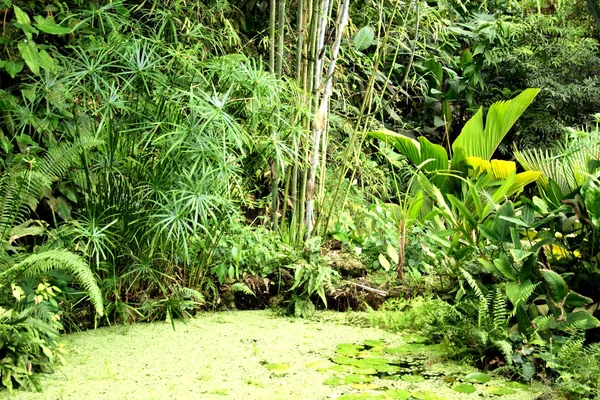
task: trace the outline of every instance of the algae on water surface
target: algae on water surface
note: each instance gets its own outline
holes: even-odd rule
[[[514,394],[502,389],[503,382],[495,379],[477,388],[477,393],[467,394],[455,390],[442,378],[449,373],[462,376],[475,371],[457,364],[440,364],[417,351],[410,338],[376,329],[344,325],[345,314],[325,313],[320,321],[302,320],[279,317],[268,311],[242,311],[203,314],[185,323],[177,321],[175,332],[168,323],[141,324],[104,328],[65,336],[66,364],[45,380],[43,393],[0,392],[0,397],[20,399],[196,399],[321,399],[348,398],[404,398],[408,392],[413,398],[442,399],[460,399],[493,398],[502,393],[502,400],[517,399],[522,400],[535,399],[535,392],[519,390]],[[421,366],[412,375],[400,361],[412,358]],[[402,351],[385,352],[399,347]]]

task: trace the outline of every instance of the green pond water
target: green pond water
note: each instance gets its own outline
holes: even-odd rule
[[[319,312],[314,320],[300,320],[277,316],[269,311],[240,311],[203,314],[185,323],[177,321],[175,332],[169,323],[140,324],[105,328],[68,335],[63,338],[66,350],[65,364],[45,380],[43,393],[0,392],[0,398],[31,399],[302,399],[416,399],[420,400],[471,399],[527,400],[536,398],[545,388],[541,386],[528,386],[508,382],[459,364],[441,362],[438,347],[423,345],[424,338],[410,334],[400,335],[349,323],[348,314]]]

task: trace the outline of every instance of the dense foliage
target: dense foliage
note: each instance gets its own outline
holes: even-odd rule
[[[149,1],[53,1],[1,0],[0,77],[0,373],[4,387],[39,389],[37,373],[48,372],[61,359],[57,333],[106,324],[186,317],[204,309],[279,306],[303,318],[333,302],[340,307],[344,284],[378,291],[397,288],[402,298],[388,303],[371,321],[389,329],[417,329],[445,345],[449,356],[464,359],[519,380],[542,379],[574,397],[598,397],[600,369],[598,291],[600,284],[600,57],[597,0],[416,2],[306,0],[261,2]],[[379,290],[349,280],[364,273]],[[346,306],[365,307],[360,301],[348,301]]]

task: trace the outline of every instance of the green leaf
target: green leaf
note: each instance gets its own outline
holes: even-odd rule
[[[29,17],[22,9],[15,5],[14,8],[15,15],[18,23],[26,25],[30,25],[31,21]]]
[[[17,46],[20,52],[23,59],[27,65],[34,74],[39,74],[40,66],[38,50],[35,43],[31,40],[27,41],[19,41]]]
[[[593,225],[597,228],[600,228],[600,185],[593,179],[589,178],[582,187],[581,191],[584,199],[584,203]]]
[[[526,89],[519,95],[511,100],[496,102],[489,109],[486,119],[485,128],[483,122],[483,112],[481,108],[465,125],[460,134],[451,146],[456,154],[458,148],[463,148],[465,152],[465,156],[470,156],[481,157],[482,159],[489,160],[502,140],[517,120],[533,101],[539,92],[539,89]]]
[[[397,400],[407,400],[411,397],[411,393],[405,390],[401,389],[389,389],[385,391],[386,398]]]
[[[562,277],[557,273],[551,270],[547,269],[539,269],[542,276],[547,283],[550,289],[550,295],[553,301],[558,304],[563,302],[567,296],[569,291],[568,287],[566,283]]]
[[[43,49],[39,51],[38,55],[39,55],[38,59],[40,66],[40,67],[49,72],[55,71],[56,67],[54,61],[54,60],[48,53],[45,49]]]
[[[419,375],[413,375],[405,374],[401,376],[401,378],[402,380],[407,382],[414,383],[424,382],[425,380],[425,378],[423,376]]]
[[[365,26],[356,33],[353,40],[353,44],[356,51],[361,51],[365,50],[373,45],[375,41],[375,31],[370,26]]]
[[[58,35],[63,35],[71,33],[73,29],[63,27],[55,23],[53,19],[49,18],[44,18],[37,14],[34,18],[36,22],[36,27],[41,31],[49,34]]]
[[[490,376],[484,373],[480,372],[475,372],[465,376],[464,379],[469,382],[480,383],[485,383],[490,381]]]
[[[510,252],[516,262],[519,262],[523,260],[533,254],[535,254],[532,252],[527,250],[515,249],[510,249]]]
[[[565,304],[565,305],[573,307],[582,307],[592,303],[594,301],[590,298],[585,296],[583,296],[573,291],[570,291],[566,299]]]
[[[274,371],[284,371],[288,369],[289,369],[290,365],[285,363],[277,363],[273,364],[266,364],[265,367],[266,369]]]
[[[23,68],[24,64],[22,61],[15,62],[11,61],[5,61],[4,66],[5,69],[9,75],[13,78],[15,78],[17,74],[21,72]]]
[[[499,396],[504,395],[511,395],[516,393],[516,391],[512,389],[505,388],[496,386],[489,386],[485,389],[488,391],[492,394]]]
[[[453,390],[460,393],[471,394],[476,392],[476,390],[474,386],[470,384],[456,384],[452,386],[452,390]]]
[[[400,263],[399,262],[399,256],[398,252],[396,248],[390,245],[389,244],[386,250],[386,253],[391,260],[396,264]]]
[[[391,267],[391,266],[385,255],[381,254],[380,254],[378,258],[378,260],[380,264],[384,269],[385,271],[389,271]]]

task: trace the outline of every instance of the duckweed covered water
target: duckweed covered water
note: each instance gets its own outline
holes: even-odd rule
[[[204,314],[186,323],[177,322],[175,332],[168,323],[141,324],[104,328],[65,336],[66,363],[44,381],[44,393],[1,392],[0,397],[24,399],[323,399],[410,399],[427,400],[496,398],[500,400],[533,400],[542,388],[508,383],[459,364],[440,363],[438,347],[424,345],[421,337],[393,334],[377,329],[344,325],[345,314],[319,313],[316,321],[291,319],[277,316],[267,310]]]

